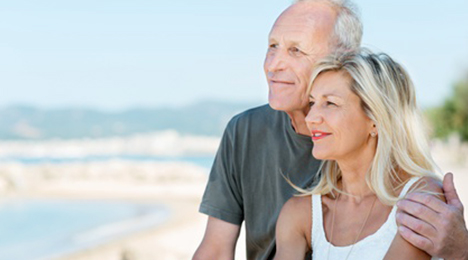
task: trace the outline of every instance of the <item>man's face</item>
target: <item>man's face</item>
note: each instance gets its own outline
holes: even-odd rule
[[[264,69],[267,79],[269,87],[269,104],[273,109],[288,112],[293,112],[298,110],[307,112],[308,106],[308,96],[306,92],[310,79],[314,64],[321,58],[325,56],[329,53],[329,40],[332,34],[336,15],[335,11],[325,4],[321,3],[314,3],[300,2],[293,5],[283,12],[274,25],[269,36],[269,46],[264,63]]]

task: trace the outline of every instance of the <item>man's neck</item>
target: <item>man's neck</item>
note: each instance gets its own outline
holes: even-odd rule
[[[307,127],[305,120],[305,118],[307,114],[307,112],[299,110],[298,111],[286,112],[290,118],[291,119],[291,123],[294,130],[297,134],[308,136],[311,136],[310,132]]]

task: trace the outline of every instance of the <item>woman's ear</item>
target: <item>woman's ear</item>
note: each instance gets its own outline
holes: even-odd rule
[[[371,137],[376,137],[378,135],[378,131],[377,127],[375,123],[372,123],[371,131],[370,133]]]

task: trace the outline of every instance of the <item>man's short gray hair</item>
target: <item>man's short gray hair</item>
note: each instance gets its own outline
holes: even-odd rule
[[[363,27],[358,8],[354,3],[349,0],[295,0],[294,3],[301,2],[322,2],[330,5],[337,12],[337,16],[333,34],[331,41],[332,46],[332,50],[337,51],[350,50],[354,50],[359,48],[361,44],[362,37],[363,31]]]

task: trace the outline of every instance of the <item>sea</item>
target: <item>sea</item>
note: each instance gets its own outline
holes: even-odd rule
[[[124,155],[110,156],[105,155],[101,156],[94,156],[72,157],[26,157],[16,156],[0,157],[0,162],[16,162],[26,164],[41,164],[48,163],[53,164],[66,163],[81,162],[85,163],[90,162],[100,162],[114,160],[146,161],[153,162],[186,162],[194,164],[208,169],[212,166],[214,158],[213,156],[159,156],[137,155]]]
[[[170,218],[171,214],[170,210],[162,205],[144,203],[146,204],[112,200],[76,200],[54,199],[8,199],[0,201],[0,260],[40,260],[51,259],[59,257],[120,238],[129,234],[157,226]],[[77,158],[36,158],[16,157],[0,158],[0,162],[6,161],[27,164],[56,164],[74,162],[92,162],[118,159],[135,161],[176,162],[186,162],[198,165],[205,168],[208,173],[214,159],[212,156],[200,157],[167,157],[145,156],[92,156]]]

